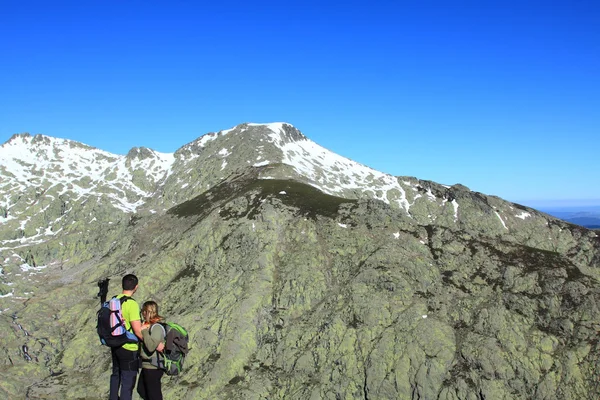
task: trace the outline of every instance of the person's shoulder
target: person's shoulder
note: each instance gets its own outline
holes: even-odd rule
[[[122,307],[123,311],[129,313],[133,313],[133,316],[136,317],[138,316],[140,309],[139,304],[133,298],[129,297],[127,299],[122,302]]]
[[[139,306],[138,302],[132,297],[128,297],[128,298],[127,302],[131,304],[133,304]]]
[[[164,337],[166,336],[166,332],[165,323],[161,322],[157,322],[157,323],[152,324],[149,331],[150,335],[159,335],[155,332],[160,332],[160,337]]]
[[[139,305],[136,300],[132,297],[130,296],[126,296],[126,295],[122,293],[117,296],[116,297],[120,299],[123,299],[123,304]]]
[[[126,308],[130,310],[134,310],[138,312],[139,312],[140,308],[140,307],[136,300],[132,298],[130,298],[125,302],[123,304],[123,308]]]

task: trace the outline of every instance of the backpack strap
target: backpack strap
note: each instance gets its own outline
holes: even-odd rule
[[[120,302],[121,306],[121,314],[123,310],[123,304],[130,299],[133,300],[133,298],[125,295],[119,298],[118,298]],[[119,319],[119,324],[121,324],[125,327],[126,331],[133,333],[133,328],[130,323],[130,329],[127,329],[125,320],[121,320],[121,319],[118,313],[117,316],[116,314],[118,321]],[[114,330],[119,326],[115,326],[116,327],[112,329]],[[117,298],[117,296],[113,296],[113,298]]]
[[[162,323],[154,323],[149,329],[150,336],[152,333],[152,328],[157,325],[159,325],[161,328],[163,332],[163,339],[166,338],[166,330]],[[165,346],[166,348],[166,345]]]

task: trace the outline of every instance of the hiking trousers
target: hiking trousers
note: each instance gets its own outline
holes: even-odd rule
[[[110,377],[110,400],[131,400],[135,384],[140,362],[138,351],[130,351],[120,347],[111,349],[112,359],[113,364],[112,373]]]
[[[161,379],[164,371],[159,369],[142,368],[141,370],[140,377],[137,388],[137,392],[143,400],[163,400],[161,385]]]

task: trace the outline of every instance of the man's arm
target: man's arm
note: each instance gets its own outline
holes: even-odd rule
[[[137,321],[131,321],[130,323],[134,334],[141,340],[143,339],[142,333],[141,330],[141,321],[139,320],[135,320]]]
[[[141,318],[139,306],[136,301],[132,299],[123,303],[123,317],[129,322],[131,329],[136,336],[137,336],[141,341],[143,337],[141,331],[141,326],[142,324],[140,320]]]

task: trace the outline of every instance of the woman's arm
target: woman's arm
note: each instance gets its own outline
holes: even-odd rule
[[[151,329],[142,329],[142,335],[145,348],[151,353],[156,350],[160,343],[164,341],[163,330],[162,326],[155,326],[155,327]]]

